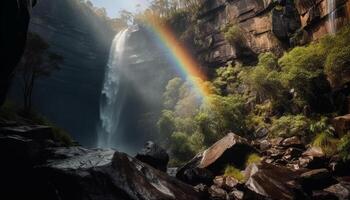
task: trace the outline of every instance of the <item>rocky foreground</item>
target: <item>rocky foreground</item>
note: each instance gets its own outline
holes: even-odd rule
[[[0,155],[1,199],[48,199],[52,200],[109,199],[127,200],[150,199],[158,200],[165,199],[193,200],[200,199],[327,199],[350,199],[350,165],[335,157],[327,158],[320,149],[305,146],[299,138],[295,137],[283,139],[279,138],[270,140],[266,139],[251,142],[237,135],[230,133],[207,150],[199,154],[185,165],[177,170],[176,178],[165,173],[169,158],[165,150],[150,142],[145,147],[135,158],[123,153],[110,149],[89,149],[78,146],[65,147],[52,139],[52,132],[50,127],[42,126],[19,126],[9,123],[2,123],[0,131]],[[242,171],[245,179],[239,180],[231,176],[225,176],[223,172],[228,165],[233,165]],[[245,161],[247,156],[253,153],[261,156],[261,161],[251,163],[247,166]]]

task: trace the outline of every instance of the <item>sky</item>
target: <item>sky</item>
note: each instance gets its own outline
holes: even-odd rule
[[[96,8],[97,7],[105,7],[109,17],[117,17],[120,10],[126,10],[132,12],[136,12],[136,5],[141,5],[141,9],[142,9],[146,8],[148,4],[148,0],[90,0]]]

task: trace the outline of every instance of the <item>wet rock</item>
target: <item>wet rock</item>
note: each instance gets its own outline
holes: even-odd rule
[[[200,193],[203,193],[204,194],[208,192],[208,186],[207,186],[203,184],[199,184],[195,186],[194,185],[194,190]]]
[[[223,176],[216,176],[213,181],[214,184],[219,187],[222,187],[224,183],[225,177]]]
[[[323,190],[330,193],[337,197],[340,200],[346,200],[350,199],[350,182],[340,182],[340,183],[333,185]]]
[[[211,198],[213,199],[224,200],[229,199],[229,197],[226,191],[219,187],[215,185],[212,185],[209,189],[208,191],[210,195]]]
[[[283,156],[283,159],[286,160],[291,160],[296,158],[302,155],[303,151],[301,149],[295,148],[288,148]]]
[[[230,199],[241,200],[244,198],[244,193],[241,191],[236,189],[232,189],[232,190],[229,194]]]
[[[268,140],[262,140],[260,143],[259,148],[260,150],[264,151],[270,148],[271,148],[272,145],[271,144]]]
[[[294,199],[296,196],[294,189],[298,185],[295,183],[291,184],[291,182],[298,177],[298,174],[289,169],[265,163],[261,163],[259,166],[254,164],[250,167],[251,169],[249,174],[250,176],[245,184],[247,188],[253,192],[266,198],[281,199]]]
[[[64,159],[53,159],[44,166],[37,168],[37,173],[45,180],[49,180],[51,188],[54,188],[56,198],[64,200],[67,199],[119,199],[123,200],[144,199],[183,199],[201,199],[199,194],[191,187],[164,173],[123,153],[115,152],[112,150],[103,150],[95,149],[91,150],[82,148],[61,148],[51,150],[59,155],[55,157],[64,157]],[[54,194],[45,194],[49,196]]]
[[[27,138],[40,140],[51,139],[53,138],[53,135],[52,128],[48,126],[34,125],[26,126],[20,126],[8,127],[4,127],[0,128],[0,134],[7,135],[16,135]]]
[[[303,148],[304,146],[302,142],[299,137],[295,136],[292,137],[284,139],[281,143],[282,146],[286,147],[290,147]]]
[[[199,182],[193,181],[200,178],[195,176],[202,173],[204,170],[205,174],[209,174],[208,171],[215,176],[221,175],[227,166],[228,165],[233,165],[239,168],[243,169],[245,164],[246,158],[252,153],[257,153],[257,150],[251,146],[247,140],[233,133],[229,133],[229,134],[214,144],[203,152],[197,155],[190,161],[178,170],[176,177],[188,183],[196,185]]]
[[[318,190],[323,189],[337,182],[334,180],[330,173],[327,169],[316,169],[304,173],[300,175],[299,180],[300,184],[302,185],[303,189],[307,191]]]
[[[159,170],[166,172],[168,163],[169,161],[169,156],[165,150],[153,142],[151,141],[150,141],[146,143],[144,148],[137,154],[135,158],[145,163],[146,163]]]
[[[231,191],[233,188],[239,184],[239,181],[232,177],[228,176],[226,176],[223,183],[222,188],[227,189],[225,190]]]

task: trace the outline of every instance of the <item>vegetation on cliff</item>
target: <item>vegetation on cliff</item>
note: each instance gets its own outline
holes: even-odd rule
[[[164,110],[158,123],[160,135],[170,146],[174,159],[173,164],[180,163],[190,158],[220,138],[229,131],[251,138],[255,138],[266,134],[270,137],[281,137],[300,136],[314,145],[320,147],[329,155],[342,151],[343,158],[348,158],[347,150],[349,149],[349,140],[348,135],[338,139],[336,133],[330,122],[333,117],[344,114],[344,101],[336,101],[343,98],[332,93],[333,80],[343,83],[347,82],[344,76],[348,70],[350,61],[349,34],[350,27],[348,25],[333,36],[327,36],[320,40],[305,46],[295,47],[279,58],[272,53],[265,53],[260,55],[258,64],[254,66],[246,66],[230,63],[226,66],[217,69],[214,78],[210,81],[205,82],[212,91],[211,95],[203,99],[199,96],[187,81],[175,78],[168,83],[164,96]]]

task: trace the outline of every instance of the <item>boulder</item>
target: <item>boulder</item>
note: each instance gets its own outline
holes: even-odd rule
[[[169,156],[165,150],[153,142],[151,141],[150,141],[146,143],[144,148],[134,157],[139,160],[141,160],[140,161],[148,164],[157,169],[165,172],[167,171],[167,167],[169,160]]]
[[[332,124],[335,129],[335,131],[339,137],[341,137],[347,133],[350,129],[350,114],[347,114],[347,115],[336,117],[332,120]]]
[[[211,199],[226,200],[230,199],[229,198],[229,196],[227,192],[221,188],[215,185],[212,185],[208,190],[209,196],[210,194]]]
[[[289,138],[284,139],[281,143],[281,146],[285,147],[289,147],[304,148],[304,146],[302,142],[298,136],[294,136]]]
[[[331,186],[323,190],[337,197],[337,199],[342,200],[346,200],[350,199],[350,182],[343,182],[343,181],[339,183]]]
[[[311,147],[305,151],[299,159],[299,163],[298,163],[300,168],[304,168],[315,169],[321,168],[326,166],[328,162],[328,160],[325,155],[322,149],[318,147]]]
[[[196,185],[201,182],[193,181],[197,178],[193,172],[201,172],[196,174],[203,174],[202,172],[205,171],[208,176],[210,173],[215,176],[222,175],[227,165],[233,165],[239,168],[243,169],[247,158],[251,153],[257,153],[256,149],[252,147],[246,139],[237,135],[233,133],[229,133],[229,134],[214,144],[209,148],[202,152],[198,154],[191,160],[179,169],[177,173],[176,177],[188,183]],[[191,177],[187,176],[191,174]]]
[[[324,169],[317,169],[306,172],[300,175],[299,179],[298,177],[300,183],[305,191],[307,191],[318,190],[323,189],[337,182],[335,181],[337,180],[333,179],[333,178],[328,170],[323,168]]]
[[[298,177],[298,173],[295,172],[287,168],[273,165],[262,162],[262,163],[258,165],[254,164],[248,166],[246,175],[248,179],[245,185],[250,191],[266,198],[279,199],[294,199],[299,195],[295,191],[298,187],[298,183],[292,182]]]
[[[191,187],[164,173],[123,153],[112,151],[114,150],[86,149],[79,147],[73,147],[71,148],[57,148],[51,149],[51,154],[56,154],[53,159],[43,166],[36,168],[36,175],[42,179],[43,183],[50,182],[37,199],[60,199],[64,200],[69,199],[75,200],[84,199],[91,199],[95,200],[100,199],[137,200],[178,199],[182,200],[191,199],[195,200],[200,199],[200,195]]]

